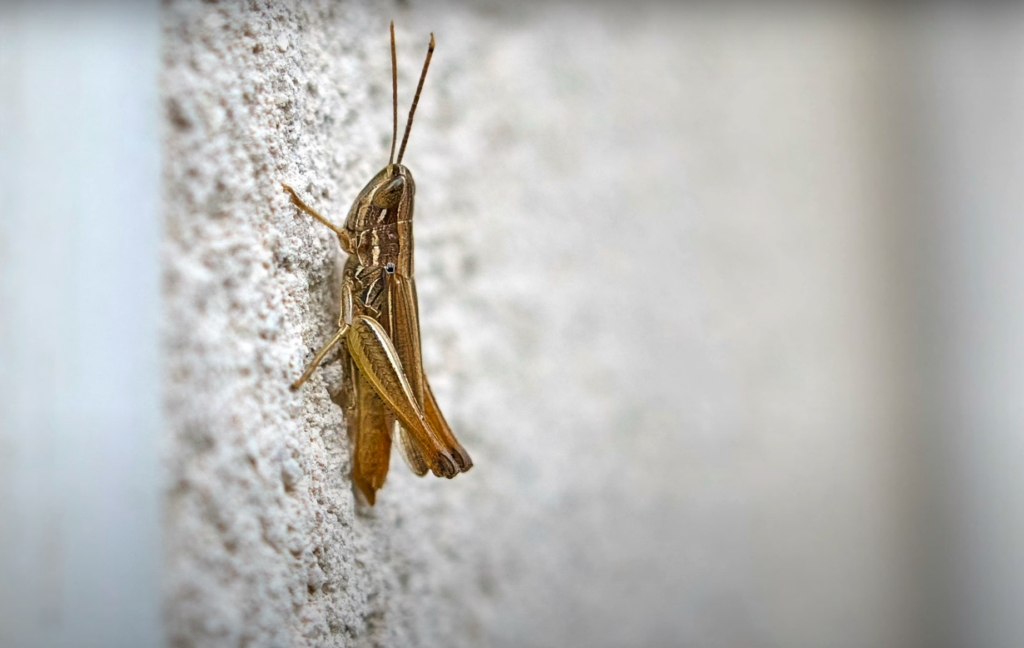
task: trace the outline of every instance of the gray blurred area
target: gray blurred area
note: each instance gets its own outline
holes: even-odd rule
[[[1011,648],[1024,642],[1024,386],[1024,12],[1014,8],[907,9],[647,3],[351,2],[176,2],[112,33],[86,20],[68,22],[0,3],[0,626],[0,645],[345,646],[666,646],[778,648]],[[430,30],[438,41],[405,160],[416,176],[417,274],[425,365],[439,402],[477,465],[452,481],[413,477],[397,455],[374,508],[353,492],[342,411],[331,401],[342,371],[331,361],[297,394],[287,386],[334,329],[341,252],[329,231],[293,209],[279,185],[286,181],[336,222],[387,156],[392,124],[387,24],[393,18],[398,38],[400,114],[408,107]],[[126,120],[156,89],[134,81],[116,105],[99,104],[69,132],[107,133],[49,184],[43,171],[75,137],[20,134],[69,83],[88,99],[93,85],[47,75],[30,43],[77,61],[94,49],[86,35],[126,52],[161,52],[159,123]],[[106,450],[60,454],[85,443],[76,416],[53,416],[40,398],[67,353],[100,369],[64,380],[121,386],[88,393],[102,413],[89,429]],[[62,275],[21,250],[53,240],[24,192],[27,177],[70,225],[47,255],[112,240],[124,243]],[[83,293],[119,323],[141,317],[141,324],[100,346],[72,335],[46,363],[32,355],[90,311],[56,306]],[[105,217],[70,190],[102,172],[163,239]],[[105,145],[124,154],[128,140],[162,146],[163,186],[144,184],[148,167],[88,165]],[[158,259],[163,281],[92,290],[137,266],[140,258]],[[114,118],[139,129],[89,130]],[[36,311],[67,327],[33,327]],[[139,71],[105,66],[123,81]],[[103,487],[73,488],[112,473]],[[138,399],[159,389],[164,406]]]
[[[161,646],[161,484],[158,450],[161,428],[161,302],[159,244],[161,234],[159,110],[159,9],[155,2],[118,3],[0,2],[0,648]]]

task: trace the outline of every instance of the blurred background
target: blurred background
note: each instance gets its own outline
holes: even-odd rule
[[[0,0],[0,646],[286,645],[1007,647],[1024,644],[1024,344],[1024,11],[1014,7],[892,9],[869,5],[822,7],[640,3],[358,2],[218,3],[24,3]],[[406,159],[417,178],[417,267],[425,362],[439,400],[477,467],[454,481],[416,479],[397,460],[374,510],[353,498],[338,410],[326,396],[339,371],[329,368],[299,396],[286,383],[330,330],[338,250],[333,238],[291,212],[276,183],[289,180],[337,220],[386,155],[390,134],[389,19],[399,32],[399,111],[410,99],[429,30],[439,41]],[[292,464],[303,478],[281,485]]]

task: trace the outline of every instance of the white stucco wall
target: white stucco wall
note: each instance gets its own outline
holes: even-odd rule
[[[708,13],[658,4],[635,6],[291,2],[211,3],[181,0],[164,6],[166,394],[166,621],[172,645],[539,646],[899,646],[913,643],[913,590],[901,477],[907,441],[897,387],[903,372],[884,245],[888,229],[883,112],[876,103],[884,79],[875,24],[850,11]],[[441,405],[477,466],[453,481],[414,478],[397,458],[375,508],[355,501],[342,419],[327,393],[340,383],[340,368],[331,364],[296,395],[287,386],[333,329],[340,250],[328,231],[291,207],[278,184],[287,180],[326,214],[341,221],[358,189],[386,161],[390,131],[388,20],[394,18],[398,37],[401,111],[407,108],[431,30],[438,44],[405,160],[417,177],[417,269],[425,363]]]

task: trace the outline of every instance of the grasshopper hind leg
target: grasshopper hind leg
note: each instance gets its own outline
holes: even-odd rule
[[[392,341],[379,323],[370,317],[356,316],[346,337],[350,354],[357,367],[413,439],[417,447],[435,475],[449,478],[460,472],[457,463],[431,426],[415,396]]]
[[[393,442],[398,448],[403,459],[410,469],[418,476],[425,476],[429,471],[429,466],[421,451],[412,440],[408,431],[403,427],[399,421],[395,420],[392,427],[392,438]]]

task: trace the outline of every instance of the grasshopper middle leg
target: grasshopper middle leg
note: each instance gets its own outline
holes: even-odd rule
[[[351,286],[349,282],[345,282],[342,287],[339,322],[339,328],[335,335],[319,350],[300,377],[291,386],[291,390],[297,390],[305,383],[331,350],[343,340],[350,327],[352,316],[352,305]]]

